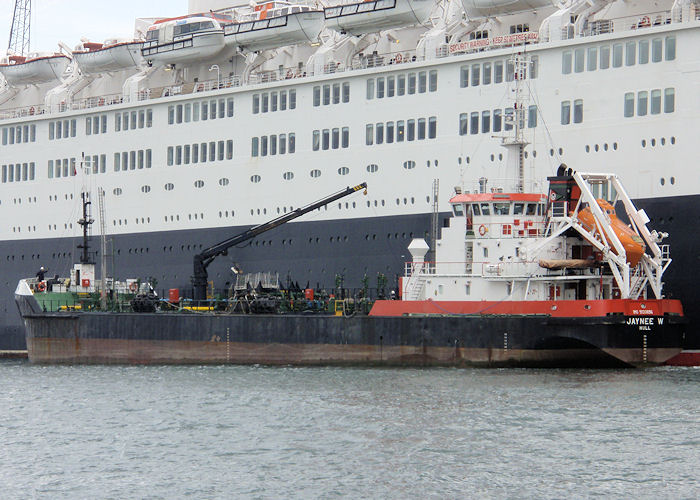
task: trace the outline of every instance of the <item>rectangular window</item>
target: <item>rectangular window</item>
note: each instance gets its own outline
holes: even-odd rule
[[[128,170],[128,163],[129,159],[128,152],[122,152],[122,158],[121,163],[122,171],[124,171]],[[177,153],[176,155],[176,164],[180,164],[181,163],[177,163]]]
[[[91,159],[92,169],[92,173],[94,174],[98,174],[99,172],[99,159],[98,155],[93,155]],[[85,157],[88,158],[90,157]]]
[[[661,113],[661,89],[653,89],[651,92],[650,110],[650,114],[654,115]]]
[[[185,145],[183,151],[184,155],[184,159],[183,163],[185,164],[189,164],[190,162],[191,150],[191,146],[189,145]]]
[[[675,88],[665,88],[664,91],[664,113],[670,113],[674,112],[675,108]]]
[[[397,96],[401,96],[405,95],[406,87],[406,75],[402,74],[397,76]]]
[[[373,124],[367,124],[366,127],[366,145],[373,145],[374,132],[374,128]]]
[[[483,133],[487,133],[490,132],[491,124],[491,120],[490,111],[483,111],[482,114],[482,118],[481,129]]]
[[[407,140],[412,142],[415,138],[415,120],[412,119],[407,121]]]
[[[312,133],[312,150],[317,152],[320,148],[320,130],[314,130]]]
[[[418,124],[417,129],[417,139],[420,140],[424,140],[426,136],[426,122],[425,118],[419,118],[417,121]]]
[[[184,121],[187,123],[191,121],[192,117],[192,107],[191,103],[186,103],[184,106]],[[144,123],[143,116],[142,116],[144,112],[140,110],[139,115],[139,128],[143,128]]]
[[[595,71],[597,68],[597,63],[598,59],[597,52],[597,47],[589,47],[587,51],[587,71]]]
[[[152,167],[152,150],[147,148],[146,153],[146,168],[149,169]],[[104,155],[102,155],[102,163],[101,167],[103,173],[104,171]]]
[[[296,90],[289,90],[289,109],[291,110],[296,108]]]
[[[278,141],[279,149],[278,147],[280,156],[281,155],[286,153],[286,143],[287,139],[286,134],[279,134],[279,143]]]
[[[295,134],[293,133],[289,133],[288,138],[288,152],[291,154],[295,152]]]
[[[502,83],[503,81],[503,69],[504,71],[503,62],[501,61],[496,61],[494,64],[494,83]]]
[[[287,108],[287,91],[280,91],[280,110],[286,110]]]
[[[180,103],[176,107],[176,123],[179,124],[183,122],[183,107]]]
[[[584,71],[585,56],[584,58],[585,53],[583,48],[579,48],[574,50],[574,70],[576,73],[580,73]]]
[[[459,135],[467,135],[468,131],[468,113],[461,113],[459,116]]]
[[[624,98],[624,117],[630,117],[634,116],[634,101],[635,103],[634,93],[630,92],[629,93],[625,93]]]
[[[233,159],[233,140],[227,140],[226,145],[226,159],[229,160]]]
[[[216,161],[216,144],[213,140],[208,143],[209,156],[208,161],[212,162]],[[261,154],[264,150],[266,154],[266,145],[267,137],[261,137]],[[266,156],[263,153],[262,156]],[[265,146],[263,149],[263,145]]]
[[[152,109],[147,109],[146,114],[146,126],[147,128],[151,128],[153,124],[153,114]]]
[[[425,93],[427,89],[427,79],[426,72],[422,71],[418,73],[418,89],[419,93]]]
[[[100,120],[101,129],[101,133],[106,133],[107,131],[107,116],[105,115],[101,115]],[[66,122],[65,133],[68,134],[68,122]]]
[[[138,153],[138,166],[139,170],[144,168],[145,159],[144,150],[139,150]],[[189,146],[186,146],[186,163],[189,163],[189,156],[190,150]],[[97,157],[95,157],[96,161]]]
[[[384,96],[385,87],[384,83],[384,79],[384,77],[377,78],[377,92],[376,97],[379,98],[383,98]]]
[[[491,63],[484,63],[483,66],[482,77],[482,81],[483,85],[487,85],[491,83],[491,79],[492,73]]]
[[[349,82],[343,82],[342,87],[342,102],[345,103],[349,103],[350,99],[350,86]]]
[[[9,144],[14,144],[15,140],[15,129],[14,127],[10,127],[9,130]],[[57,138],[60,138],[60,135],[58,135]]]
[[[667,36],[665,39],[665,60],[668,61],[675,60],[676,54],[676,41],[675,36]]]
[[[390,76],[388,77],[387,78],[387,97],[394,97],[395,93],[395,78],[394,76]]]
[[[636,44],[634,41],[626,42],[626,48],[625,55],[626,53],[625,62],[625,66],[631,66],[635,64],[636,60]]]
[[[322,88],[323,94],[323,105],[330,105],[331,101],[331,88],[329,84],[325,84]]]
[[[414,73],[409,73],[408,76],[408,94],[411,95],[415,94],[416,90],[416,74]]]
[[[480,65],[478,64],[473,64],[471,67],[472,71],[471,72],[471,86],[478,86],[480,83]]]
[[[228,98],[226,102],[227,116],[228,117],[233,117],[234,115],[234,99],[232,98]]]
[[[570,74],[572,71],[572,55],[571,51],[566,50],[568,51],[563,51],[562,56],[562,74]]]
[[[224,159],[225,151],[224,147],[225,141],[221,140],[222,141],[218,141],[218,150],[217,148],[218,153],[217,160],[219,161],[223,161]]]
[[[610,65],[610,47],[606,45],[600,47],[599,56],[599,66],[601,70],[609,69]]]
[[[528,128],[535,128],[537,125],[537,106],[535,105],[530,105],[528,109]]]
[[[269,94],[267,93],[263,93],[262,96],[261,101],[262,99],[261,106],[261,112],[266,114],[269,110]],[[211,114],[216,115],[215,111]],[[211,103],[214,104],[214,102]]]
[[[512,60],[508,60],[507,62],[506,60],[506,82],[510,82],[514,81],[515,75],[515,70],[514,65]]]
[[[27,181],[28,179],[28,163],[23,163],[22,166],[22,181]]]
[[[92,133],[92,117],[86,117],[85,126],[86,124],[86,135],[91,135]],[[56,134],[57,138],[61,138],[61,122],[59,121],[57,122],[56,123]]]
[[[270,150],[270,155],[272,156],[277,154],[277,135],[273,134],[269,136]]]
[[[613,67],[618,68],[622,66],[623,60],[623,45],[620,43],[614,43],[613,46]]]
[[[652,51],[651,58],[652,62],[656,63],[662,61],[662,38],[656,38],[652,40]]]
[[[583,100],[579,99],[578,100],[574,100],[574,111],[573,122],[576,123],[582,123],[583,121]]]
[[[429,73],[429,92],[433,92],[437,91],[438,78],[438,74],[437,70],[431,70]]]
[[[192,163],[196,164],[197,163],[199,162],[199,145],[200,144],[196,143],[192,145]]]
[[[116,133],[117,132],[121,131],[121,113],[116,113],[114,117],[115,129]]]
[[[55,126],[54,122],[50,122],[49,125],[49,140],[53,140],[55,136]],[[7,134],[7,129],[3,129],[3,144],[7,144],[6,136]]]
[[[383,123],[377,123],[376,126],[376,144],[383,144],[384,138],[384,132]]]
[[[129,130],[130,115],[129,112],[124,112],[123,115],[122,123],[123,125],[123,130]]]
[[[436,138],[437,130],[437,120],[435,116],[431,117],[429,117],[428,122],[428,139],[432,139]]]
[[[218,118],[221,119],[225,118],[226,114],[226,103],[225,99],[219,99],[218,102]]]
[[[217,101],[212,99],[209,103],[209,120],[213,120],[217,118]],[[263,107],[264,107],[263,112],[267,112],[267,107],[265,103],[268,97],[268,94],[264,94],[263,97],[263,102],[264,100]]]
[[[260,109],[260,98],[259,94],[255,94],[253,95],[252,106],[252,110],[253,114],[258,114]],[[206,107],[206,103],[203,103],[203,116],[206,116],[207,112]],[[202,118],[205,119],[207,118]]]
[[[502,110],[500,109],[497,109],[493,110],[493,132],[499,132],[501,131],[502,123]]]
[[[643,116],[647,115],[648,107],[648,91],[640,91],[637,95],[637,116]]]
[[[7,165],[2,165],[2,182],[5,183],[7,182]],[[48,165],[48,178],[52,178],[53,176],[53,163],[50,159]]]
[[[340,131],[338,128],[334,128],[333,130],[332,128],[332,149],[338,149],[340,146]]]
[[[259,141],[258,137],[252,137],[251,144],[251,156],[253,157],[257,157],[258,155]]]
[[[14,165],[10,164],[8,168],[8,174],[9,174],[8,178],[8,182],[13,182],[14,180]],[[60,177],[60,165],[58,168],[57,177]]]
[[[174,124],[174,118],[175,114],[174,107],[175,106],[171,105],[169,106],[168,107],[168,123],[169,125]],[[128,124],[125,123],[124,130],[128,130]],[[127,117],[125,115],[125,121]]]
[[[472,112],[470,116],[470,134],[478,134],[479,130],[479,113],[477,112]]]
[[[529,78],[533,79],[537,79],[538,75],[539,60],[539,56],[536,56],[532,55],[530,61],[530,73]]]
[[[649,61],[649,40],[640,40],[639,43],[638,64],[647,64]]]
[[[562,125],[566,125],[570,124],[570,109],[571,105],[570,101],[562,101],[561,104],[561,123]]]
[[[209,114],[209,105],[207,101],[203,101],[201,105],[201,119],[204,121],[208,120]],[[257,112],[255,109],[255,95],[254,98],[254,113],[258,113],[259,111],[259,107]],[[258,102],[258,107],[259,105],[259,100]]]
[[[197,122],[200,118],[200,103],[198,102],[194,102],[192,107],[193,111],[192,113],[193,115],[193,121]]]
[[[394,141],[394,122],[387,122],[386,125],[386,143],[393,143]]]
[[[7,145],[8,137],[8,129],[3,127],[2,132],[2,145]],[[53,122],[49,122],[49,139],[53,139]]]
[[[138,128],[142,130],[145,126],[145,110],[139,110],[138,115]],[[185,104],[185,121],[188,122],[191,120],[191,104]],[[106,116],[103,116],[103,119],[106,119]]]
[[[344,148],[348,148],[349,146],[349,127],[343,127],[341,131],[341,147]]]
[[[276,92],[271,92],[271,111],[275,113],[278,109],[278,93]]]
[[[134,170],[136,167],[136,152],[134,151],[130,151],[130,161],[129,165],[131,170]]]
[[[30,180],[34,180],[35,178],[35,164],[36,163],[32,162],[30,164],[30,171],[29,178]]]
[[[339,104],[341,96],[340,95],[340,84],[335,82],[332,86],[332,103],[335,104]]]
[[[314,107],[316,107],[320,106],[321,94],[321,87],[319,86],[314,86],[312,92],[312,102]]]
[[[16,142],[19,144],[23,142],[22,139],[22,126],[17,126],[16,129]]]
[[[374,98],[375,87],[374,83],[375,83],[374,79],[369,79],[367,80],[366,93],[366,99],[370,100]]]
[[[469,86],[469,67],[468,65],[464,65],[460,67],[460,86],[461,88],[465,88]]]
[[[208,155],[207,154],[207,143],[201,143],[200,146],[200,162],[204,164],[207,160]],[[255,148],[256,154],[253,156],[257,156],[257,138],[254,138],[255,144],[256,144]]]
[[[267,156],[268,152],[268,137],[263,135],[260,139],[260,155],[264,157],[265,156]],[[214,157],[212,153],[214,153],[213,143],[210,143],[210,161],[213,161],[215,157]]]

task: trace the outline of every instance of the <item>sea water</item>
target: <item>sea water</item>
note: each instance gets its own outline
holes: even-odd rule
[[[630,498],[700,498],[700,368],[663,368],[643,370],[561,370],[282,368],[239,366],[33,366],[26,362],[0,361],[0,498],[576,498],[599,497]]]

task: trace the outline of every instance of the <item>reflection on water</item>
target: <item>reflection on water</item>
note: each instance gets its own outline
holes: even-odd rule
[[[0,436],[3,456],[0,478],[5,497],[178,497],[211,498],[259,497],[300,498],[340,496],[374,498],[443,497],[699,497],[698,454],[700,447],[700,369],[668,368],[639,371],[286,368],[244,367],[185,367],[33,366],[23,362],[0,362]]]

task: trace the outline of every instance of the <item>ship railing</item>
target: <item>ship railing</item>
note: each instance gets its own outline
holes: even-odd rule
[[[467,223],[466,234],[468,238],[510,239],[535,238],[542,237],[545,231],[546,226],[546,222],[542,220],[542,216],[521,214],[523,215],[508,215],[513,219],[493,222],[487,222],[471,221]]]
[[[75,101],[66,107],[72,110],[79,110],[96,108],[124,103],[124,98],[122,94],[112,94],[108,95],[104,95],[86,98]]]
[[[415,279],[421,276],[443,276],[496,278],[544,276],[549,273],[544,269],[539,267],[538,261],[534,260],[527,261],[506,261],[502,262],[484,261],[441,261],[405,262],[404,279]]]
[[[627,16],[597,20],[587,22],[582,34],[585,37],[618,32],[642,29],[646,28],[674,23],[682,21],[680,11],[675,15],[669,10],[643,13],[631,16]],[[563,27],[562,30],[562,40],[571,39],[576,37],[573,24]]]
[[[409,50],[395,51],[386,53],[358,54],[353,57],[349,70],[360,70],[408,63],[420,60],[415,49]]]

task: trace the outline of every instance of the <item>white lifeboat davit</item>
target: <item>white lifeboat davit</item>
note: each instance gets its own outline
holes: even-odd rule
[[[111,41],[104,44],[84,42],[79,50],[73,51],[73,58],[83,74],[97,74],[107,72],[120,71],[125,69],[138,67],[143,61],[141,50],[144,42],[142,40],[124,41],[126,42]]]
[[[146,39],[141,49],[143,57],[156,65],[163,65],[179,63],[186,63],[211,58],[220,52],[224,47],[224,31],[220,23],[220,16],[211,14],[200,14],[189,17],[177,18],[158,21],[148,29]]]
[[[10,56],[0,64],[0,71],[9,85],[17,85],[40,84],[60,80],[70,61],[68,57],[62,54],[51,54],[47,55],[30,55],[29,57],[15,56]]]
[[[469,19],[476,19],[501,15],[512,14],[521,12],[532,11],[546,7],[555,7],[556,2],[553,0],[461,0],[464,9]]]
[[[324,9],[327,27],[334,30],[353,35],[359,35],[376,32],[387,29],[424,23],[428,18],[435,4],[435,0],[371,0],[355,3],[331,6]]]
[[[251,51],[255,51],[284,46],[316,41],[324,27],[325,19],[323,10],[314,10],[310,7],[305,5],[297,5],[279,2],[265,2],[255,5],[253,13],[243,16],[238,20],[224,27],[226,45],[240,47]]]

